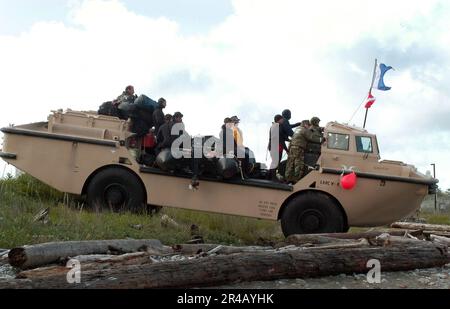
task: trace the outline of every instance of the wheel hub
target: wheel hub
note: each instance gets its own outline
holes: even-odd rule
[[[310,209],[305,211],[300,215],[299,220],[300,226],[305,233],[311,233],[318,232],[322,226],[324,221],[324,217],[322,213],[319,211],[312,209]]]
[[[107,204],[115,208],[121,206],[125,204],[128,198],[127,192],[123,186],[119,184],[111,184],[105,188],[104,194],[104,198]]]

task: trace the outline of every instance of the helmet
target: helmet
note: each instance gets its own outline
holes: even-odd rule
[[[183,118],[183,114],[180,112],[176,112],[173,114],[173,118]]]
[[[240,120],[237,116],[233,116],[229,119],[231,119],[231,122],[235,123],[239,123],[240,121]]]
[[[310,121],[311,125],[318,126],[320,121],[321,120],[317,117],[312,117]]]
[[[289,109],[285,109],[282,113],[282,116],[288,120],[292,119],[291,118],[291,111]]]
[[[301,123],[302,126],[310,126],[311,125],[310,120],[303,120]]]

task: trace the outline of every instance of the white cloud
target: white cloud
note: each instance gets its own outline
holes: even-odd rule
[[[364,96],[370,83],[372,61],[375,56],[398,69],[385,78],[394,90],[384,93],[376,93],[377,101],[369,114],[368,128],[378,134],[384,158],[394,157],[425,168],[428,160],[440,165],[442,186],[450,188],[450,165],[445,158],[449,155],[449,147],[440,147],[442,139],[448,141],[450,128],[429,121],[450,114],[449,99],[450,92],[443,85],[449,76],[450,56],[449,50],[450,8],[445,1],[377,1],[376,5],[371,1],[301,1],[233,0],[234,13],[220,25],[202,35],[182,36],[179,24],[166,18],[152,19],[130,11],[119,1],[73,1],[70,23],[39,22],[27,32],[15,37],[0,36],[0,60],[2,93],[0,126],[44,120],[51,109],[63,108],[82,109],[97,109],[99,104],[118,95],[127,84],[134,84],[138,93],[145,93],[156,99],[163,95],[169,102],[168,112],[182,110],[189,133],[217,134],[223,117],[236,114],[241,116],[246,142],[264,161],[267,132],[274,114],[290,107],[296,121],[318,114],[324,122],[334,120],[347,121]],[[441,134],[439,139],[422,147],[430,135]],[[359,111],[353,122],[362,123],[363,111]]]

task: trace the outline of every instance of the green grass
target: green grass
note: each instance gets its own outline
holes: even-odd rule
[[[450,214],[436,214],[424,213],[419,217],[425,218],[428,224],[437,224],[450,225]]]
[[[107,212],[99,213],[88,211],[77,206],[75,202],[63,203],[64,195],[27,175],[22,175],[17,178],[12,178],[5,180],[0,180],[0,248],[10,248],[23,245],[55,241],[134,238],[139,239],[156,238],[168,245],[187,241],[192,238],[190,228],[193,223],[199,227],[198,234],[202,236],[206,242],[214,243],[244,245],[255,244],[262,244],[268,241],[275,241],[283,239],[279,223],[275,222],[255,219],[170,208],[165,208],[156,215],[137,215],[129,213],[120,214]],[[35,215],[45,208],[50,208],[48,223],[34,221]],[[161,222],[162,215],[167,215],[178,223],[179,227],[162,227]]]
[[[192,238],[190,228],[193,223],[199,227],[198,234],[202,236],[206,242],[213,243],[243,245],[265,244],[280,241],[284,239],[278,222],[224,215],[170,208],[165,208],[159,213],[155,215],[137,215],[129,213],[120,214],[107,212],[98,213],[82,209],[74,200],[70,202],[64,201],[64,195],[28,175],[22,175],[17,178],[9,178],[5,180],[0,180],[0,248],[11,248],[17,246],[54,241],[133,238],[140,239],[156,238],[168,245],[186,242]],[[428,223],[437,224],[450,224],[450,215],[422,212],[420,216],[426,219]],[[50,208],[49,222],[34,222],[35,215],[44,208]],[[179,224],[177,228],[161,226],[161,219],[162,215],[167,215]],[[353,228],[349,232],[361,232],[367,229]],[[140,229],[135,228],[140,225]]]

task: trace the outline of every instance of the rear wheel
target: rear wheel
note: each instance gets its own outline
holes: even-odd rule
[[[343,232],[345,229],[345,225],[343,215],[338,206],[330,197],[325,194],[318,192],[308,192],[295,197],[286,205],[281,218],[281,224],[283,233],[286,237],[293,234],[306,234]]]
[[[87,190],[87,200],[88,204],[92,209],[103,210],[110,210],[114,212],[129,211],[136,212],[140,212],[144,210],[146,205],[144,202],[145,193],[137,177],[130,172],[126,170],[118,168],[108,168],[96,174],[90,183]]]

